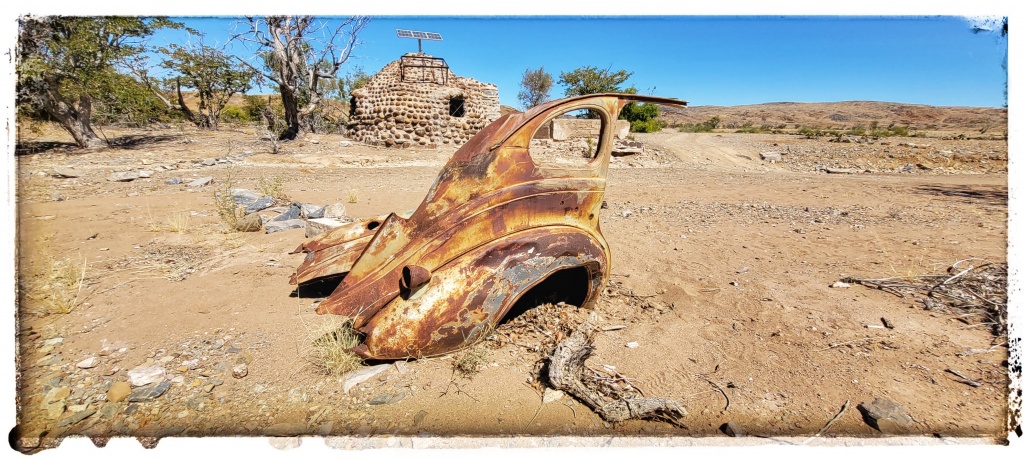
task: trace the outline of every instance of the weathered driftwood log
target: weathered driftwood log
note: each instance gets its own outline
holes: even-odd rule
[[[680,419],[687,415],[686,410],[676,401],[660,398],[630,397],[611,399],[602,394],[592,380],[586,380],[584,363],[594,350],[592,335],[596,328],[593,321],[589,320],[580,325],[568,338],[557,346],[553,352],[548,365],[548,381],[556,389],[567,392],[586,404],[608,422],[618,422],[630,419],[658,419],[681,425]]]

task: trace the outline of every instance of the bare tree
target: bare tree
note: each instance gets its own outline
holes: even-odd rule
[[[339,67],[346,62],[357,43],[357,36],[370,19],[358,16],[344,19],[340,25],[331,28],[327,21],[318,21],[314,16],[268,16],[263,18],[247,17],[249,31],[238,34],[234,38],[256,46],[255,57],[262,57],[263,62],[261,66],[242,61],[260,75],[276,84],[281,95],[287,129],[279,135],[281,139],[295,139],[301,132],[313,130],[307,118],[317,110],[323,100],[326,87],[336,80]]]
[[[549,92],[554,82],[551,74],[547,73],[542,66],[538,69],[532,70],[528,68],[524,71],[521,83],[520,82],[521,89],[517,97],[525,109],[529,109],[549,100]]]

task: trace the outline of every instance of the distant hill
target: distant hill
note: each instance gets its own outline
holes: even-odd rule
[[[682,109],[663,107],[660,118],[671,125],[703,122],[715,116],[720,118],[719,128],[736,129],[744,126],[789,129],[809,128],[842,130],[857,127],[871,128],[873,121],[882,129],[892,124],[902,127],[909,127],[912,131],[931,132],[950,132],[987,133],[991,135],[1005,134],[1007,130],[1007,108],[941,107],[924,105],[866,101],[847,101],[824,103],[804,103],[782,102],[736,106],[690,106]]]

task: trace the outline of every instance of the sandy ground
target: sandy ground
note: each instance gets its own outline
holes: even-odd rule
[[[534,374],[540,342],[557,328],[538,324],[543,333],[513,332],[482,344],[485,367],[467,378],[453,371],[454,356],[398,363],[345,393],[340,378],[325,374],[308,360],[312,331],[326,320],[311,311],[315,300],[293,297],[288,278],[303,256],[288,254],[305,238],[301,229],[270,234],[226,232],[216,213],[212,192],[228,183],[254,189],[261,178],[283,177],[282,189],[294,202],[342,203],[354,218],[415,209],[452,150],[387,150],[358,145],[340,147],[341,136],[315,136],[287,145],[276,155],[251,132],[227,131],[216,134],[176,130],[136,136],[130,144],[94,154],[46,150],[18,156],[19,428],[24,437],[49,440],[73,434],[169,436],[221,435],[427,435],[722,436],[727,421],[758,437],[812,436],[850,403],[824,436],[878,437],[902,432],[931,437],[970,436],[995,441],[1007,438],[1007,340],[949,314],[926,310],[919,302],[859,286],[831,288],[842,277],[874,278],[942,272],[956,261],[971,258],[1005,262],[1007,247],[1006,144],[998,141],[911,140],[916,145],[840,144],[788,135],[662,133],[642,136],[647,153],[614,160],[600,225],[612,249],[612,283],[595,308],[602,326],[626,326],[598,334],[592,366],[611,365],[649,395],[679,400],[688,411],[683,427],[648,420],[609,424],[569,395],[545,404]],[[108,402],[107,391],[140,365],[161,365],[171,386],[161,396],[138,402]],[[912,421],[899,430],[871,428],[855,406],[878,398],[896,402]],[[84,282],[70,313],[54,313],[55,267],[83,268]],[[959,154],[957,161],[910,173],[892,173],[901,164],[926,162],[928,156],[948,157]],[[126,182],[107,181],[111,171],[154,170],[152,177]],[[215,181],[202,189],[164,183],[174,176],[189,181],[206,175]],[[553,315],[580,320],[589,314],[571,306],[549,307]],[[758,153],[790,147],[780,163],[764,163]],[[818,162],[862,172],[830,175],[814,169]],[[54,168],[71,166],[81,174],[78,178],[54,178]],[[981,384],[974,388],[945,370],[954,369]],[[246,364],[245,377],[231,375],[237,364]],[[206,167],[203,159],[232,159]],[[880,328],[883,316],[894,328]]]

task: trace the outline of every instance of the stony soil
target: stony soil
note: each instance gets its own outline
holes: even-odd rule
[[[254,189],[261,178],[283,177],[283,190],[293,201],[342,205],[356,218],[414,209],[453,150],[394,150],[358,145],[342,147],[340,136],[315,135],[284,145],[278,155],[251,128],[207,133],[184,129],[107,135],[124,136],[122,145],[101,152],[81,152],[41,139],[17,157],[18,209],[18,422],[24,444],[47,444],[67,435],[195,436],[216,434],[724,436],[723,426],[759,437],[815,435],[849,401],[849,407],[824,436],[874,437],[901,433],[1005,439],[1007,419],[1007,343],[982,326],[867,287],[832,288],[844,276],[871,278],[942,272],[955,261],[972,258],[1007,260],[1007,147],[1003,141],[894,138],[844,144],[790,135],[666,132],[641,136],[646,153],[613,159],[601,227],[612,249],[612,280],[596,306],[601,325],[591,366],[610,366],[649,395],[677,400],[689,411],[682,428],[663,422],[633,421],[611,425],[568,396],[544,403],[537,362],[589,312],[567,305],[546,305],[511,322],[475,350],[482,359],[478,372],[465,376],[453,369],[458,356],[385,364],[383,371],[344,392],[344,378],[326,374],[310,360],[311,333],[325,320],[311,311],[317,300],[293,297],[288,278],[303,256],[289,254],[304,238],[302,229],[270,234],[227,232],[214,207],[213,192],[229,183]],[[54,313],[62,288],[54,268],[83,267],[84,283],[69,313]],[[873,426],[864,419],[875,399],[896,404],[901,416]],[[154,175],[129,182],[108,182],[110,172],[149,169]],[[154,384],[130,386],[132,377],[143,367],[159,367]],[[57,167],[74,167],[79,178],[55,178]],[[187,181],[212,176],[209,187],[187,187]],[[780,162],[761,161],[761,152],[781,152]],[[971,387],[946,369],[962,373],[981,385]],[[827,174],[821,165],[851,174]]]

